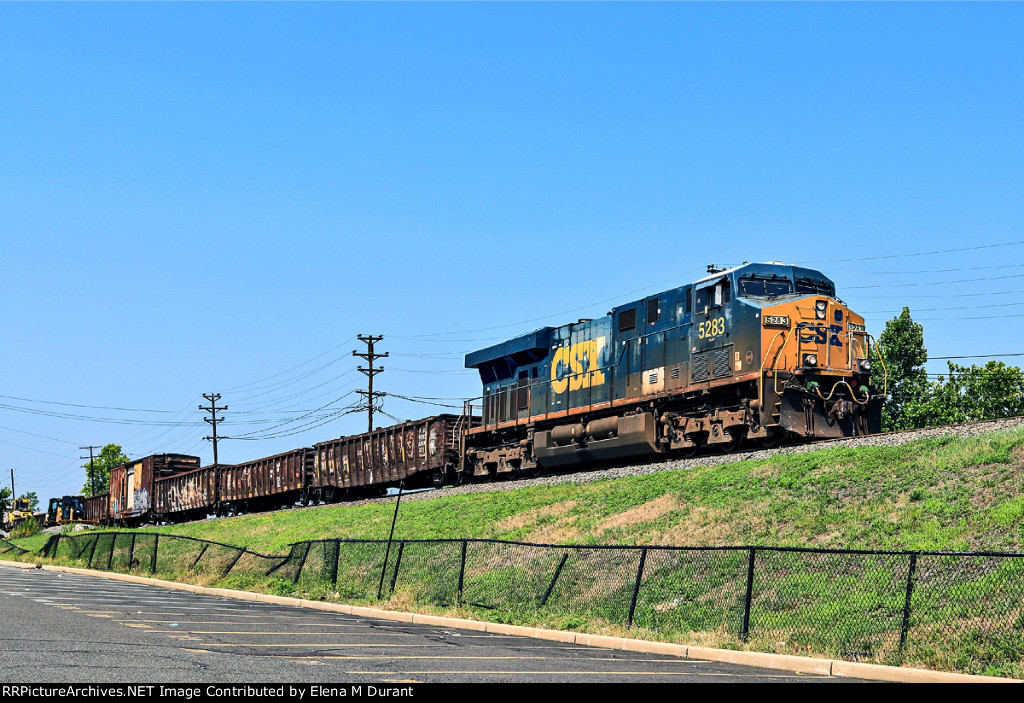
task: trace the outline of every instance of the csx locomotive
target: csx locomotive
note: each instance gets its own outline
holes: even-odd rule
[[[786,438],[811,439],[878,433],[883,393],[872,391],[870,341],[863,320],[836,297],[834,283],[819,271],[772,262],[719,270],[694,283],[616,307],[604,317],[538,330],[465,356],[465,367],[477,369],[483,382],[482,414],[478,417],[468,403],[462,415],[440,415],[325,442],[243,464],[199,467],[199,457],[171,454],[154,455],[110,470],[110,493],[85,499],[85,518],[96,522],[176,521],[350,497],[381,495],[390,486],[420,487],[579,467],[612,461],[693,455],[705,446],[727,452],[750,440],[769,447]]]
[[[871,391],[869,341],[863,319],[837,298],[834,283],[817,270],[773,262],[742,265],[725,271],[709,267],[709,275],[691,284],[618,306],[603,317],[556,327],[547,327],[467,355],[464,364],[479,371],[483,385],[483,417],[480,425],[466,429],[463,470],[485,479],[504,473],[540,471],[629,458],[651,458],[674,454],[689,456],[706,446],[729,452],[748,439],[770,447],[786,438],[830,438],[879,432],[882,395]]]

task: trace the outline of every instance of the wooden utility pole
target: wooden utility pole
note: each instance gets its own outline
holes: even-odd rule
[[[88,474],[90,489],[90,496],[96,496],[96,482],[94,470],[94,459],[93,450],[102,448],[97,446],[80,446],[79,449],[88,449],[90,453],[88,459],[90,460]],[[87,457],[81,456],[80,459],[84,459]]]
[[[214,466],[218,466],[218,452],[217,423],[223,421],[223,418],[217,418],[216,412],[220,411],[227,410],[228,406],[216,407],[216,401],[220,400],[221,394],[211,393],[202,396],[210,402],[210,407],[199,406],[200,409],[211,413],[211,417],[205,417],[204,420],[212,425],[212,435],[202,438],[205,440],[212,440],[213,446],[213,460]]]
[[[367,398],[368,420],[368,432],[373,432],[373,414],[375,397],[383,397],[386,393],[373,391],[373,379],[375,375],[384,371],[383,367],[375,368],[373,365],[374,359],[389,357],[387,352],[380,354],[374,353],[374,344],[382,340],[384,336],[358,335],[358,339],[367,345],[367,352],[363,354],[354,349],[352,355],[368,360],[368,368],[358,367],[359,370],[368,376],[368,391],[359,390],[355,391]]]

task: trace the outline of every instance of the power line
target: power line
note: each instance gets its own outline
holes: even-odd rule
[[[928,361],[937,360],[968,359],[971,358],[989,358],[994,360],[995,357],[1024,356],[1024,352],[1019,353],[995,354],[973,355],[952,356],[928,357]]]
[[[277,377],[283,375],[312,362],[336,350],[348,345],[355,337],[354,336],[345,340],[334,347],[314,357],[283,371],[253,382],[227,389],[228,392],[235,392]],[[345,357],[340,357],[336,361]]]
[[[926,256],[949,253],[956,253],[970,251],[983,250],[1002,247],[1015,246],[1024,244],[1024,240],[985,245],[921,252],[900,254],[881,255],[868,257],[860,257],[843,259],[821,260],[806,261],[793,263],[801,265],[810,264],[833,263],[847,263],[851,262]]]
[[[990,276],[986,277],[939,281],[878,284],[859,286],[845,286],[843,291],[850,290],[855,290],[881,288],[885,288],[930,286],[987,281],[1001,280],[1024,277],[1024,274],[1012,274],[1004,276]]]

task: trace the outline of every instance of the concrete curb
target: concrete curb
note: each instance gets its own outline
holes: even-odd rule
[[[502,624],[439,616],[390,611],[373,608],[305,600],[297,598],[193,585],[125,574],[69,567],[17,562],[0,561],[0,565],[78,574],[222,597],[284,606],[299,607],[406,623],[524,637],[641,653],[659,654],[816,675],[866,679],[890,682],[917,683],[1021,683],[1015,679],[942,672],[918,669],[766,653],[716,649],[689,645],[666,643]]]

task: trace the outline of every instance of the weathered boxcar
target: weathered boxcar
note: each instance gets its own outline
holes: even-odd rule
[[[99,525],[103,525],[109,523],[110,513],[109,493],[104,493],[82,499],[83,500],[85,515],[85,521]]]
[[[314,445],[315,459],[307,493],[309,497],[330,501],[344,496],[379,495],[402,480],[406,488],[442,485],[445,479],[454,477],[459,457],[459,416],[442,414],[349,437],[344,437]]]
[[[301,448],[288,452],[236,465],[219,467],[218,499],[222,511],[237,513],[254,509],[267,509],[296,503],[303,494],[313,462],[311,449]]]
[[[211,466],[207,466],[189,471],[155,479],[153,485],[152,511],[156,520],[178,522],[202,518],[211,513],[215,512],[218,501],[217,489],[218,483],[218,468]]]
[[[200,457],[177,454],[156,454],[114,467],[110,471],[109,514],[110,519],[123,522],[136,523],[149,519],[151,513],[154,480],[193,470],[200,466]]]

